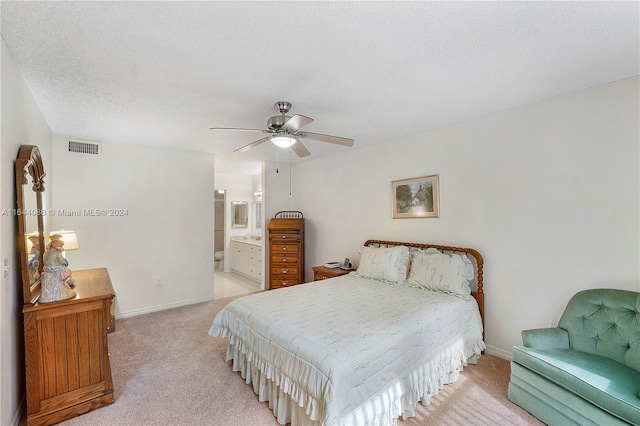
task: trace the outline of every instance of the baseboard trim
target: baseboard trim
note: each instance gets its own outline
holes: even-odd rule
[[[116,319],[126,318],[169,309],[200,303],[207,302],[213,300],[213,297],[207,297],[205,298],[193,299],[166,304],[132,310],[124,312],[117,313],[115,316]]]
[[[506,360],[511,361],[512,356],[511,351],[506,351],[503,349],[494,346],[488,345],[486,347],[486,353],[492,355],[493,355]]]

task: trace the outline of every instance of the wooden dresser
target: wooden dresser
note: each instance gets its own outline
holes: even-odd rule
[[[42,197],[45,173],[39,148],[34,145],[21,145],[15,164],[16,204],[16,212],[17,224],[16,244],[20,259],[23,302],[27,419],[27,425],[47,425],[61,422],[94,409],[114,402],[113,387],[108,351],[107,331],[115,329],[114,312],[114,292],[107,270],[103,268],[73,272],[76,294],[74,298],[46,303],[38,302],[42,292],[43,257],[45,249],[44,211]]]
[[[268,228],[269,236],[270,288],[274,289],[297,285],[305,282],[304,272],[304,219],[301,212],[279,212],[270,221]]]
[[[106,268],[73,271],[77,296],[72,299],[43,304],[39,303],[24,306],[25,359],[27,402],[27,425],[47,425],[57,423],[114,402],[113,386],[109,358],[107,332],[115,329],[113,303],[115,294]]]

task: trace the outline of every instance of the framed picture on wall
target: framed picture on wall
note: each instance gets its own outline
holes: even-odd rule
[[[392,218],[436,218],[440,217],[439,189],[439,183],[438,174],[416,178],[393,181],[391,183],[392,213]]]

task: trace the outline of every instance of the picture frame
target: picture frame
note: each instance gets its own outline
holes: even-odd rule
[[[391,183],[392,215],[392,219],[415,218],[440,218],[439,187],[439,175],[433,175],[393,181]]]

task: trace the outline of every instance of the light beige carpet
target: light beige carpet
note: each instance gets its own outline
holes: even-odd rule
[[[259,402],[251,387],[242,380],[239,374],[231,371],[230,363],[225,362],[227,339],[211,338],[207,333],[215,314],[233,298],[229,298],[118,320],[115,332],[109,335],[110,359],[116,399],[115,403],[65,422],[64,426],[79,425],[188,425],[270,426],[278,424],[266,403]],[[397,422],[401,425],[540,425],[539,421],[506,399],[506,394],[510,371],[508,361],[489,355],[483,355],[478,364],[466,367],[457,381],[445,387],[429,406],[419,404],[417,417]]]

